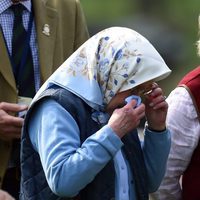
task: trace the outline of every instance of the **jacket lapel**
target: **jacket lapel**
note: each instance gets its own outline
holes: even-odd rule
[[[57,13],[55,9],[52,9],[50,5],[47,8],[47,3],[48,1],[35,0],[31,2],[33,5],[36,28],[38,45],[39,55],[40,70],[42,83],[52,74],[52,70],[53,64],[55,42],[56,34],[57,17]]]
[[[12,71],[12,67],[10,62],[9,57],[5,43],[2,31],[0,29],[0,45],[1,49],[0,58],[0,72],[8,83],[9,83],[14,90],[16,90],[16,88],[15,79]]]

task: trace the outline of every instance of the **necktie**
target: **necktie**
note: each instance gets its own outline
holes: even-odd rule
[[[22,15],[24,8],[25,7],[21,4],[15,4],[10,8],[12,8],[14,15],[13,35],[12,42],[12,55],[13,69],[15,77],[16,84],[18,89],[18,95],[21,96],[29,97],[33,97],[35,93],[34,79],[33,62],[31,51],[29,43],[30,38],[28,34],[24,28],[22,19]]]
[[[21,1],[19,0],[12,0],[13,3],[16,4],[14,3],[19,3]]]
[[[20,2],[21,1],[21,2],[26,1],[28,0],[12,0],[13,3],[15,4]]]

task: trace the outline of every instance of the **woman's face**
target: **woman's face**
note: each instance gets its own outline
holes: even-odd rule
[[[138,86],[133,89],[132,89],[118,93],[113,97],[109,103],[106,108],[106,110],[109,114],[113,114],[112,113],[116,108],[120,108],[124,106],[126,104],[125,102],[125,98],[126,98],[131,95],[136,95],[141,96],[145,94],[146,93],[147,93],[151,92],[152,84],[152,82],[148,81],[150,82],[147,82]]]

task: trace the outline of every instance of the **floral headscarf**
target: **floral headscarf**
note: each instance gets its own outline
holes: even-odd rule
[[[157,81],[163,79],[170,74],[171,70],[167,66],[162,58],[148,40],[138,33],[128,28],[120,27],[111,27],[100,32],[95,35],[86,42],[66,60],[46,82],[38,92],[35,98],[45,89],[54,84],[58,85],[70,91],[78,96],[82,99],[89,105],[96,110],[102,110],[110,101],[115,94],[135,87],[150,80]]]

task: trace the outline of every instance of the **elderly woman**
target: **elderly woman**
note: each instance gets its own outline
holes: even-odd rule
[[[166,115],[168,107],[161,88],[155,82],[168,76],[171,72],[159,54],[147,39],[131,29],[119,27],[111,27],[95,35],[84,44],[68,59],[63,64],[48,80],[42,87],[35,97],[26,117],[23,132],[21,158],[22,165],[21,199],[32,200],[76,199],[87,200],[144,200],[148,199],[148,193],[157,189],[164,175],[166,162],[170,147],[170,134],[165,125]],[[144,140],[141,144],[136,130],[141,120],[145,116],[147,120],[144,132]],[[136,106],[137,100],[125,101],[127,97],[133,95],[144,96],[143,103]]]

